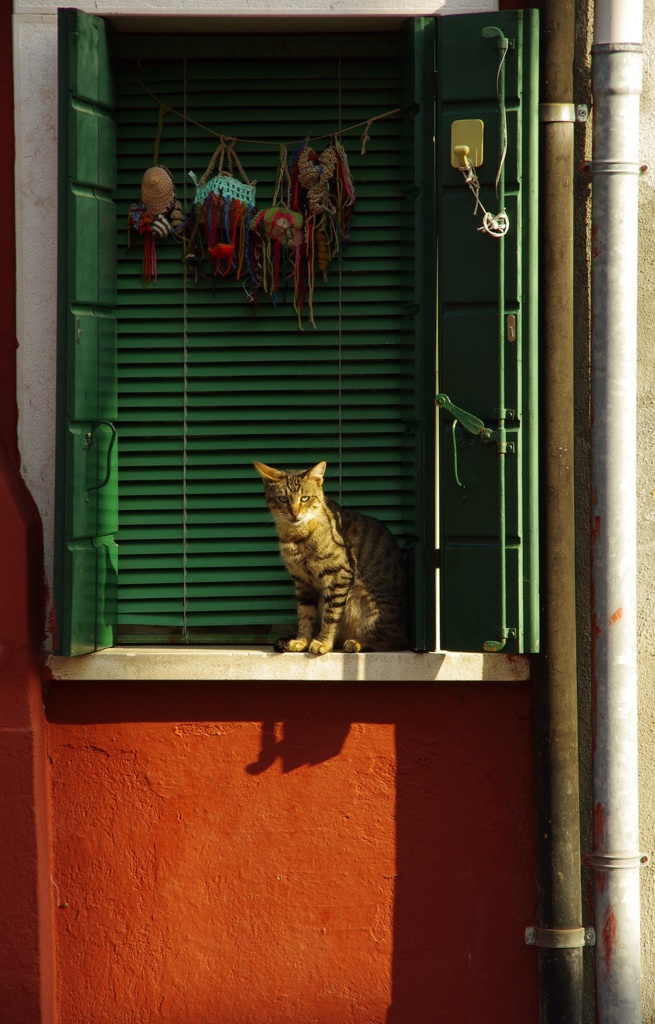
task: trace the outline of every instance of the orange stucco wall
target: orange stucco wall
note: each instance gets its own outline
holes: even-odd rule
[[[252,1024],[469,1024],[537,1021],[536,959],[523,942],[523,929],[534,920],[533,856],[528,693],[521,685],[162,684],[130,685],[53,682],[46,698],[53,826],[53,874],[62,906],[56,913],[59,1015],[64,1024]]]

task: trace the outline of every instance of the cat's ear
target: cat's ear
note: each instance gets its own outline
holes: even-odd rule
[[[277,481],[284,475],[283,472],[260,462],[254,461],[253,464],[256,470],[265,481]]]
[[[318,486],[323,486],[325,472],[327,467],[326,461],[321,461],[311,469],[304,475],[311,480]]]

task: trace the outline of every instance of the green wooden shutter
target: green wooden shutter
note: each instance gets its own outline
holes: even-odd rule
[[[533,10],[438,18],[438,193],[439,393],[449,398],[439,417],[440,459],[441,644],[444,649],[528,651],[538,650],[537,361],[536,341],[537,223],[537,13]],[[451,168],[450,143],[452,121],[479,118],[484,122],[484,162],[478,170],[481,202],[488,211],[498,213],[499,204],[494,185],[504,144],[503,117],[496,83],[504,84],[507,150],[504,166],[505,205],[511,227],[502,240],[480,232],[481,210],[474,216],[475,201],[458,170]],[[493,432],[486,444],[477,425],[456,411],[472,414]]]
[[[114,536],[117,530],[115,418],[116,406],[115,243],[115,215],[112,193],[115,183],[115,134],[111,72],[104,21],[74,10],[59,11],[59,240],[58,263],[58,406],[56,545],[56,647],[63,654],[81,654],[112,645],[115,625],[116,555]]]

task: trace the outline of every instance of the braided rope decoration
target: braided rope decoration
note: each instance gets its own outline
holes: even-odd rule
[[[307,147],[301,150],[298,156],[298,179],[301,185],[307,192],[307,201],[310,212],[326,211],[334,213],[334,205],[331,200],[330,193],[330,184],[335,172],[337,163],[337,156],[334,146],[328,146],[319,157],[311,148]]]

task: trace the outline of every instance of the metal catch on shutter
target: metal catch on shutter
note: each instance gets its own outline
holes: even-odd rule
[[[93,444],[93,435],[101,426],[105,426],[109,428],[111,432],[111,437],[108,445],[106,459],[106,470],[104,479],[99,483],[86,489],[87,499],[90,492],[103,489],[108,483],[111,477],[111,460],[112,452],[116,439],[117,432],[114,424],[107,420],[98,420],[92,427],[90,431],[86,434],[84,447],[87,449],[91,448]]]

